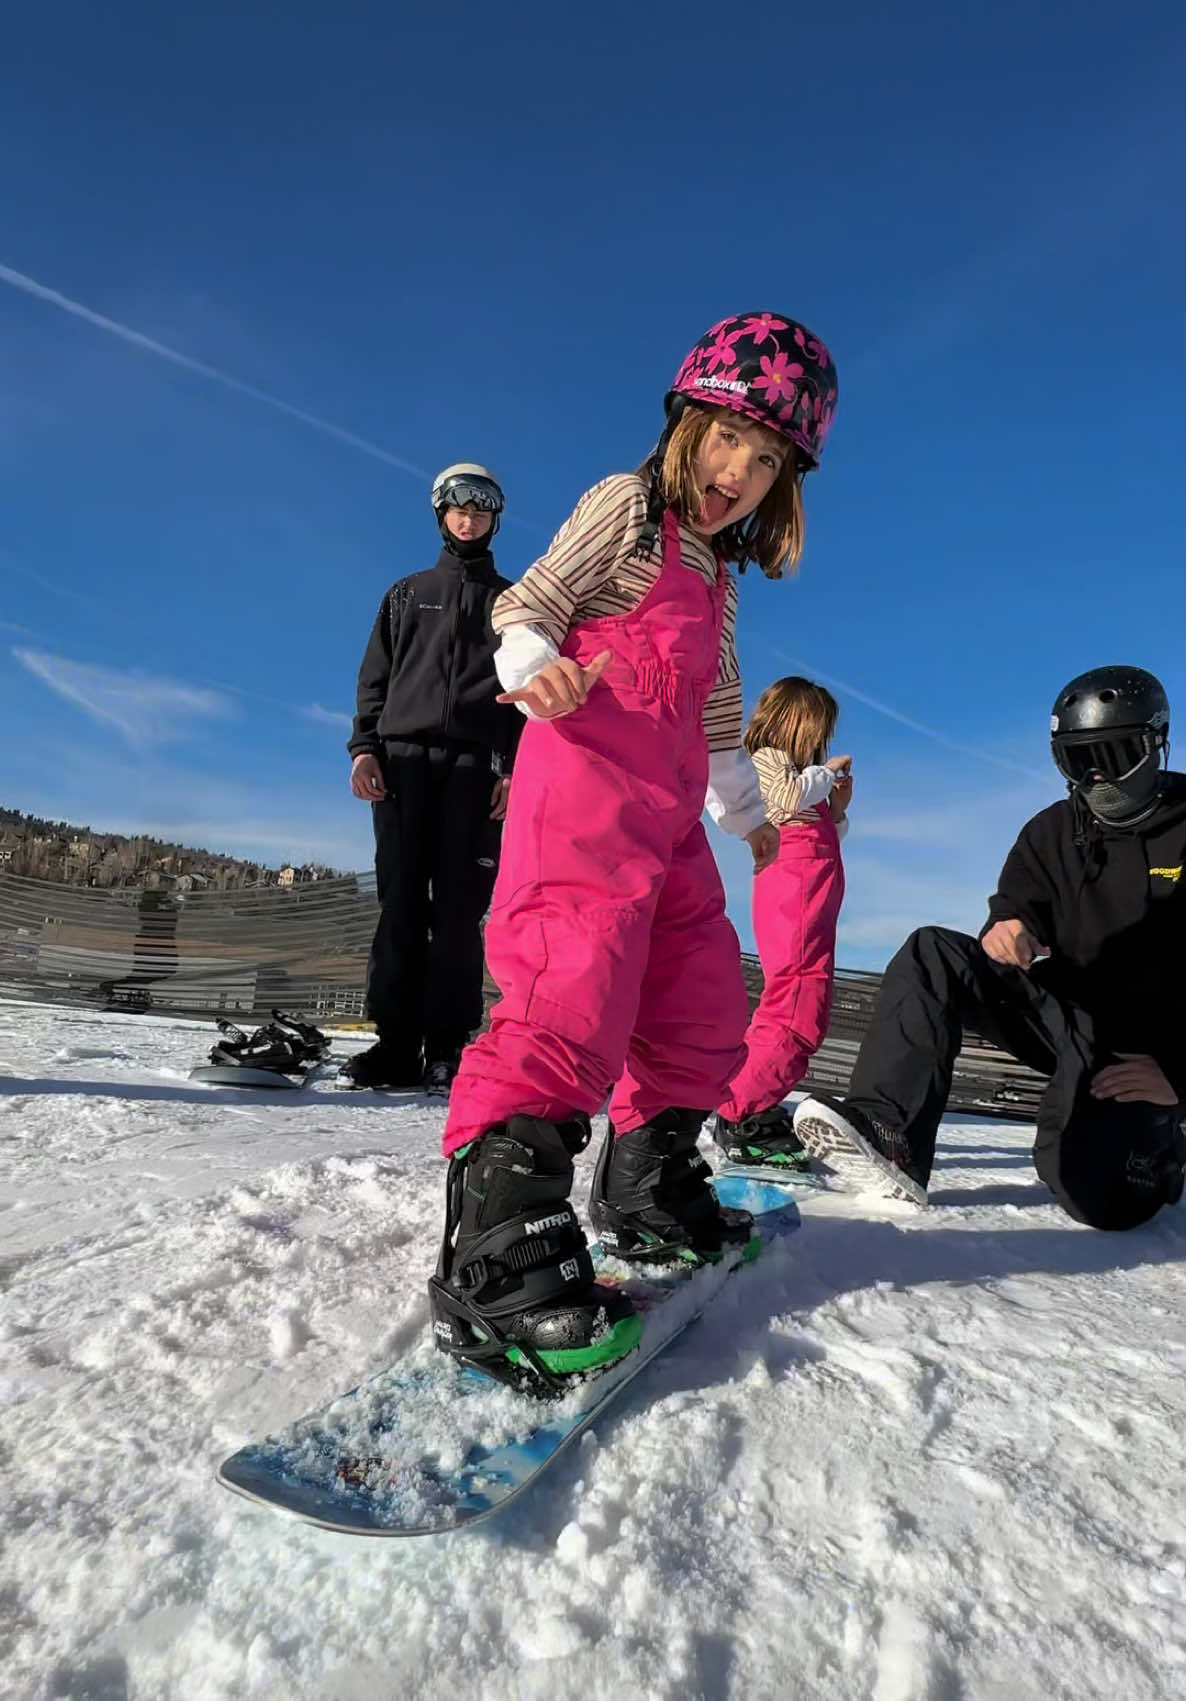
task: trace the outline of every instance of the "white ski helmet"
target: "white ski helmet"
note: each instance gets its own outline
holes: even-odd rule
[[[433,482],[431,497],[432,506],[439,519],[443,509],[447,507],[461,507],[471,503],[481,511],[492,512],[497,518],[505,506],[504,494],[496,478],[488,468],[474,463],[456,463],[442,470]]]

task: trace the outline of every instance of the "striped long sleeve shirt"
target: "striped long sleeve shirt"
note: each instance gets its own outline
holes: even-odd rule
[[[647,485],[635,474],[616,474],[588,490],[543,555],[495,603],[492,616],[495,631],[506,638],[516,626],[529,625],[559,649],[571,628],[585,620],[627,613],[637,606],[658,577],[661,563],[637,555],[638,539],[646,518]],[[738,594],[736,580],[730,576],[726,595],[718,677],[704,708],[704,725],[710,752],[736,751],[741,741],[742,695],[735,636]],[[715,584],[717,568],[711,545],[687,526],[679,525],[679,538],[684,565]]]
[[[813,764],[800,769],[794,765],[787,751],[763,745],[754,753],[752,759],[769,821],[776,826],[809,823],[818,817],[819,806],[829,799],[836,780],[835,772],[821,764]],[[837,823],[840,838],[846,835],[848,822],[845,815]]]

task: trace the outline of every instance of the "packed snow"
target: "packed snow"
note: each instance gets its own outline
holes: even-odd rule
[[[405,1541],[339,1537],[253,1506],[215,1485],[214,1469],[229,1452],[317,1407],[424,1341],[442,1205],[441,1106],[321,1089],[251,1096],[188,1082],[213,1033],[201,1024],[0,1003],[0,1246],[4,1545],[0,1583],[0,1695],[106,1701],[448,1697],[452,1701],[629,1695],[643,1701],[776,1697],[834,1701],[1179,1701],[1186,1692],[1186,1212],[1179,1206],[1129,1236],[1086,1231],[1062,1217],[1029,1167],[1030,1128],[984,1120],[947,1125],[927,1212],[832,1192],[802,1195],[802,1229],[736,1281],[542,1482],[474,1532]]]

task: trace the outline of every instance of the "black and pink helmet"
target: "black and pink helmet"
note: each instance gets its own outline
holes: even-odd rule
[[[669,415],[678,396],[696,404],[726,408],[760,424],[794,443],[808,469],[816,466],[836,408],[838,391],[836,370],[826,346],[803,325],[781,315],[754,312],[731,316],[712,326],[684,359],[666,399]]]

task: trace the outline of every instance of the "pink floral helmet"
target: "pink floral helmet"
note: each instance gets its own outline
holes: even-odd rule
[[[766,312],[741,314],[724,319],[710,328],[683,361],[667,398],[669,416],[675,411],[675,398],[681,397],[698,404],[726,408],[758,423],[794,443],[809,469],[818,465],[820,453],[835,412],[838,390],[836,370],[826,346],[802,325],[789,318]]]

